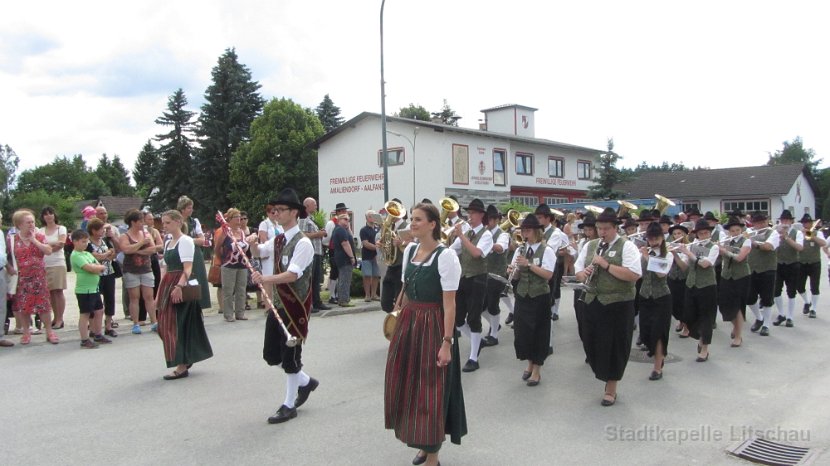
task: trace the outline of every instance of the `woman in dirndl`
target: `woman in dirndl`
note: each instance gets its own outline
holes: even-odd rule
[[[185,221],[188,226],[187,233],[193,240],[195,246],[194,250],[193,267],[194,276],[198,279],[201,289],[201,294],[200,305],[202,309],[207,309],[211,307],[210,290],[210,285],[207,279],[207,272],[202,247],[207,247],[211,245],[207,242],[200,222],[198,218],[192,217],[194,206],[193,202],[188,196],[181,196],[178,200],[177,205],[177,209],[182,215]]]
[[[204,326],[202,310],[198,300],[183,302],[182,289],[189,281],[193,272],[193,264],[195,253],[194,240],[185,234],[183,228],[184,219],[178,210],[169,210],[162,215],[162,223],[166,232],[171,235],[171,240],[164,245],[164,260],[166,267],[157,296],[158,332],[163,344],[165,358],[168,368],[176,367],[172,373],[164,376],[164,380],[173,380],[187,377],[192,364],[211,358],[213,354]]]
[[[662,228],[658,222],[652,222],[647,228],[645,233],[646,245],[640,248],[642,259],[643,281],[639,292],[640,318],[641,337],[650,357],[654,358],[653,369],[648,379],[654,381],[662,379],[664,362],[666,356],[671,324],[672,312],[672,299],[671,292],[667,283],[667,275],[674,261],[674,256],[668,252]],[[650,261],[655,263],[653,267],[649,267]],[[659,273],[661,266],[664,271]]]
[[[722,262],[721,279],[718,291],[719,309],[724,321],[730,321],[733,325],[731,347],[740,347],[742,343],[742,337],[741,333],[745,318],[746,307],[748,299],[751,273],[747,258],[752,249],[750,241],[742,235],[744,224],[739,215],[737,217],[731,217],[725,227],[728,232],[728,236],[719,246]]]
[[[397,299],[397,307],[401,309],[389,348],[385,377],[384,409],[386,429],[394,429],[397,438],[411,447],[419,450],[412,462],[417,465],[425,463],[431,466],[438,464],[438,452],[447,434],[453,443],[459,444],[467,429],[460,373],[458,343],[454,337],[455,297],[461,274],[461,268],[457,255],[439,243],[441,233],[439,212],[434,205],[421,203],[414,207],[410,227],[412,235],[419,240],[409,245],[404,253],[402,276],[403,288]]]

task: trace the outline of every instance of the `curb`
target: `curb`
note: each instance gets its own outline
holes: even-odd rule
[[[326,311],[324,311],[319,314],[315,314],[322,318],[338,316],[342,315],[363,313],[366,312],[381,311],[381,308],[379,304],[369,304],[365,305],[357,305],[354,307],[334,309]]]

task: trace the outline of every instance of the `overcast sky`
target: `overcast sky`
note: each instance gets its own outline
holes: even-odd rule
[[[413,102],[437,112],[445,98],[461,117],[460,126],[477,127],[481,109],[512,102],[536,107],[536,137],[601,149],[612,136],[625,166],[666,161],[713,168],[764,164],[768,154],[798,136],[830,164],[828,47],[830,35],[826,2],[718,1],[678,2],[654,1],[593,1],[387,0],[385,15],[387,113]],[[10,145],[21,158],[21,170],[50,162],[57,155],[82,154],[93,167],[101,153],[118,154],[130,169],[145,140],[163,131],[153,123],[176,88],[183,87],[193,111],[201,107],[212,67],[226,48],[235,46],[241,62],[249,67],[265,98],[284,97],[314,108],[328,92],[347,119],[363,111],[380,112],[379,69],[379,0],[335,0],[76,2],[34,1],[1,3],[0,17],[0,143]]]

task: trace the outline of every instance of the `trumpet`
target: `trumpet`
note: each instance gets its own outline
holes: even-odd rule
[[[811,240],[815,234],[821,227],[822,220],[821,219],[817,219],[814,223],[813,227],[808,230],[804,232],[805,237],[806,238],[804,239]]]

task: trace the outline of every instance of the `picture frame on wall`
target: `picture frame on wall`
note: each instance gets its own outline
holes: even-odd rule
[[[458,184],[469,185],[469,146],[458,144],[452,144],[452,152],[453,184]]]

